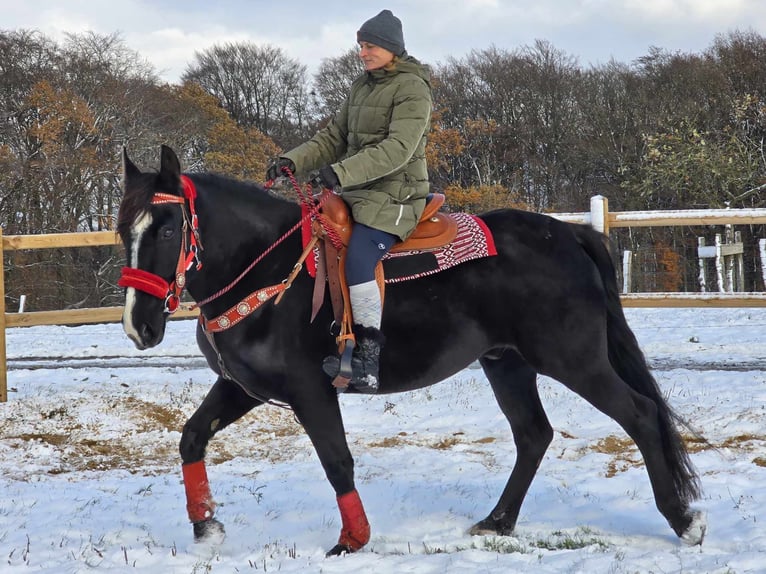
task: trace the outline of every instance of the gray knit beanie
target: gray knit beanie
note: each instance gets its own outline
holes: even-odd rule
[[[368,42],[383,48],[391,52],[397,56],[402,56],[405,51],[405,47],[401,21],[389,10],[382,10],[380,13],[363,23],[357,34],[357,42]]]

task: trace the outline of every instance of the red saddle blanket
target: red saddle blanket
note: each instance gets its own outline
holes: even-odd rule
[[[437,273],[474,259],[492,256],[497,254],[492,234],[486,225],[478,216],[462,213],[448,214],[457,222],[458,230],[456,237],[453,241],[441,247],[427,250],[415,250],[400,252],[390,252],[382,259],[385,283],[394,283],[418,278]]]

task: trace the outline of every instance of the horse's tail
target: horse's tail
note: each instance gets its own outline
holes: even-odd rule
[[[620,377],[638,393],[652,400],[656,405],[663,445],[663,451],[672,473],[675,487],[681,498],[688,503],[700,497],[699,478],[690,460],[684,443],[679,433],[676,422],[683,427],[689,428],[686,422],[681,419],[668,404],[650,371],[644,355],[633,332],[630,328],[625,317],[620,299],[615,271],[605,236],[587,226],[575,225],[577,240],[598,269],[606,294],[607,318],[608,357],[611,364]]]

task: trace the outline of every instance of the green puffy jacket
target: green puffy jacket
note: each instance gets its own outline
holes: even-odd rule
[[[426,135],[430,127],[432,101],[429,71],[413,57],[406,55],[391,69],[366,72],[354,81],[348,97],[334,119],[311,139],[283,155],[293,161],[299,174],[331,164],[342,186],[342,197],[351,207],[354,220],[405,239],[413,230],[424,208],[429,186],[425,153]]]

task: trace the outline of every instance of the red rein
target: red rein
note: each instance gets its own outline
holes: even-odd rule
[[[118,285],[122,287],[131,287],[164,300],[165,304],[164,311],[170,315],[178,309],[181,295],[186,283],[186,273],[196,261],[196,269],[203,267],[197,252],[203,248],[199,242],[198,219],[195,208],[196,190],[192,181],[188,177],[181,175],[184,196],[162,193],[156,193],[151,200],[152,204],[179,204],[183,211],[184,223],[182,231],[182,243],[174,279],[170,283],[157,274],[135,268],[123,267]],[[200,315],[203,328],[208,332],[219,332],[227,329],[258,309],[263,304],[275,297],[275,304],[279,303],[282,295],[291,285],[304,263],[308,261],[309,273],[314,276],[313,260],[309,256],[319,236],[306,233],[311,230],[310,220],[318,213],[319,209],[328,197],[327,193],[314,205],[310,195],[304,195],[294,178],[289,174],[296,190],[301,197],[302,219],[284,234],[257,258],[230,284],[211,296],[196,303],[196,307],[200,307],[226,293],[237,283],[259,262],[292,233],[300,228],[304,233],[304,239],[310,236],[304,250],[289,276],[280,283],[259,289],[215,319],[209,320]],[[185,208],[187,200],[189,204],[188,214]],[[191,232],[186,234],[190,226]]]

